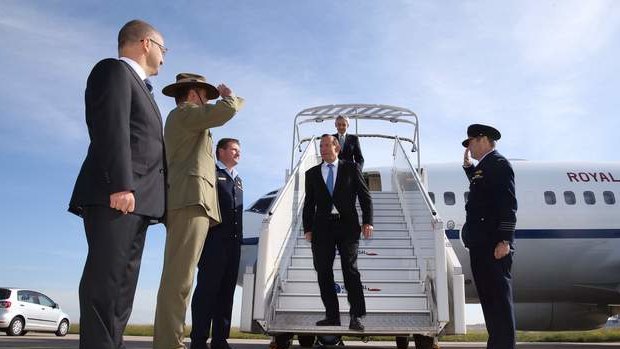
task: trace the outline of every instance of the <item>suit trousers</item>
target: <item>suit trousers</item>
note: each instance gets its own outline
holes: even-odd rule
[[[198,266],[197,284],[192,299],[192,329],[191,333],[192,349],[207,348],[206,343],[212,326],[212,336],[211,347],[215,348],[229,337],[234,296],[239,267],[241,246],[240,241],[228,236],[215,236],[219,235],[229,235],[224,230],[216,233],[211,233],[207,238]]]
[[[167,229],[164,262],[157,300],[154,329],[153,349],[185,349],[183,342],[184,338],[185,318],[197,264],[208,232],[210,221],[203,207],[199,205],[195,205],[167,211]]]
[[[320,231],[321,236],[316,236],[317,232],[313,232],[312,250],[314,267],[317,273],[318,280],[322,301],[326,310],[326,317],[330,319],[340,319],[339,303],[336,291],[334,278],[333,267],[336,249],[338,250],[341,260],[341,264],[345,287],[347,291],[347,297],[350,307],[349,315],[359,317],[364,316],[366,312],[365,302],[360,274],[357,268],[357,261],[359,242],[358,236],[353,237],[348,234],[349,227],[345,225],[343,221],[328,221],[329,229],[325,231]]]
[[[114,209],[102,206],[92,206],[83,208],[84,224],[88,246],[88,252],[79,288],[80,312],[80,349],[101,349],[124,348],[122,336],[131,313],[141,262],[146,233],[149,223],[149,218],[132,214],[125,215]]]
[[[515,330],[515,320],[513,308],[511,268],[512,264],[512,252],[503,258],[498,260],[494,256],[494,247],[470,247],[470,255],[471,267],[477,291],[482,308],[489,337],[486,348],[493,349],[514,349],[516,345]]]

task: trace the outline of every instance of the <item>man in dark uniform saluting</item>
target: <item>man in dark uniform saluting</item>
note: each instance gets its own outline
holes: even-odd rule
[[[211,349],[231,349],[227,342],[230,332],[232,308],[240,259],[240,249],[242,238],[243,192],[242,181],[235,168],[239,161],[241,150],[239,140],[231,138],[223,138],[218,143],[216,149],[216,181],[219,204],[222,222],[209,230],[198,265],[197,285],[192,298],[192,318],[191,349],[203,349],[208,348],[206,343],[210,332],[212,336]]]
[[[474,124],[469,126],[467,132],[468,138],[461,143],[466,147],[463,166],[470,183],[470,191],[466,205],[466,221],[462,231],[462,236],[465,246],[469,248],[471,267],[477,291],[482,308],[489,337],[486,348],[515,349],[515,321],[513,308],[511,272],[517,205],[515,190],[514,174],[509,161],[495,150],[496,141],[502,136],[497,129],[486,125]],[[475,167],[471,161],[470,156],[479,161]]]

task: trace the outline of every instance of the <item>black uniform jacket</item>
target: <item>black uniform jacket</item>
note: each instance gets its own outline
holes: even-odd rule
[[[515,194],[515,188],[514,173],[508,160],[495,150],[489,153],[475,166],[464,168],[466,174],[470,182],[470,190],[466,207],[466,222],[463,228],[463,241],[467,247],[494,247],[499,241],[514,241],[514,236],[516,221],[517,202]]]
[[[209,234],[215,237],[236,239],[241,241],[243,237],[242,219],[243,211],[243,190],[241,178],[238,176],[233,180],[224,169],[217,168],[216,173],[217,192],[222,221],[221,223],[209,229]]]
[[[160,218],[164,215],[165,205],[165,160],[162,122],[160,112],[153,97],[142,80],[128,64],[118,59],[104,59],[95,66],[88,78],[85,94],[86,118],[90,140],[88,151],[75,184],[69,207],[70,212],[80,215],[82,206],[110,206],[110,194],[123,191],[132,191],[135,198],[135,214],[156,218]]]
[[[330,225],[329,219],[333,203],[338,211],[345,230],[343,234],[352,239],[358,239],[361,229],[356,208],[356,198],[358,198],[362,212],[362,224],[372,224],[373,211],[371,197],[359,167],[350,161],[339,160],[336,181],[334,185],[333,198],[329,193],[321,172],[321,164],[311,168],[305,173],[305,197],[303,211],[303,220],[304,232],[313,232],[313,242],[319,242],[325,234],[334,233],[329,231]]]
[[[357,163],[362,170],[364,162],[364,159],[362,155],[361,148],[358,136],[346,133],[345,142],[339,153],[338,157],[340,160],[344,160]],[[338,133],[332,135],[337,138],[340,137]]]

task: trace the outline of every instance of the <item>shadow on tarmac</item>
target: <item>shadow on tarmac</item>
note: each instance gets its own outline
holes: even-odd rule
[[[20,337],[11,337],[0,334],[0,348],[57,349],[73,349],[78,348],[79,340],[77,335],[70,335],[60,338],[53,335],[39,334],[30,334]],[[565,349],[597,349],[620,348],[620,343],[518,343],[517,349],[538,349],[542,348]],[[233,349],[269,349],[269,341],[265,340],[229,340],[230,344]],[[148,337],[125,337],[125,345],[127,349],[148,349],[152,348],[152,338]],[[395,349],[395,343],[391,342],[371,342],[367,343],[350,341],[345,343],[346,347],[351,349],[362,348],[366,349],[371,348],[384,348]],[[460,343],[440,342],[440,348],[464,349],[475,348],[486,348],[485,343]],[[290,349],[300,349],[298,345],[293,345]],[[186,340],[186,344],[189,349],[189,344]],[[409,348],[414,349],[413,344]]]

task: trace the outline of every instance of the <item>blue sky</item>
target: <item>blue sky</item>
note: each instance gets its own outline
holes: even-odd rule
[[[305,107],[336,103],[378,103],[408,107],[420,116],[422,162],[460,161],[466,126],[475,122],[495,124],[504,134],[498,149],[509,157],[533,160],[617,161],[620,99],[620,2],[614,1],[272,1],[175,1],[159,5],[152,1],[57,1],[3,0],[0,4],[0,150],[0,284],[41,289],[61,303],[74,319],[78,320],[77,288],[87,248],[80,220],[65,211],[88,141],[84,119],[83,91],[89,71],[99,59],[116,56],[116,39],[119,28],[130,19],[142,18],[160,29],[170,50],[159,76],[153,78],[158,92],[180,72],[199,72],[215,83],[225,82],[247,101],[245,109],[228,124],[213,131],[215,138],[234,136],[242,141],[242,161],[238,168],[245,181],[246,206],[262,194],[281,185],[289,162],[293,115]],[[132,323],[151,323],[163,257],[164,229],[159,226],[149,229]],[[363,146],[367,163],[386,164],[387,156],[376,147]],[[159,92],[155,95],[164,116],[173,106],[173,101]],[[481,322],[481,315],[473,307],[468,322]]]

